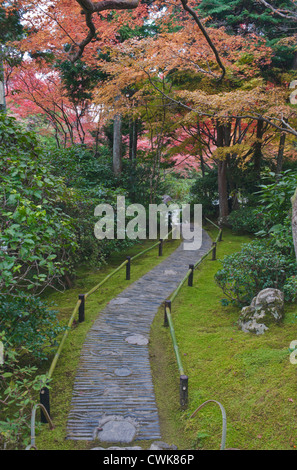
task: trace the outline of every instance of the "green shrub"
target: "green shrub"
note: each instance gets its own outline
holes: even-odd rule
[[[232,211],[228,218],[228,220],[232,226],[232,230],[239,233],[255,233],[261,230],[263,226],[262,218],[263,216],[261,211],[252,207],[247,206],[241,208],[237,210]]]
[[[249,304],[254,296],[260,291],[268,287],[282,289],[287,279],[296,272],[296,260],[286,256],[269,247],[268,242],[257,240],[250,243],[243,245],[242,250],[224,258],[222,262],[223,268],[216,273],[215,279],[227,297],[240,306]]]
[[[191,198],[193,204],[202,204],[203,210],[203,215],[208,217],[215,216],[218,211],[218,202],[219,194],[218,196],[217,173],[217,169],[214,169],[205,174],[204,178],[200,175],[199,175],[190,190],[190,194]]]
[[[37,371],[37,367],[27,366],[21,364],[22,355],[29,352],[23,347],[16,351],[12,344],[8,341],[4,334],[0,332],[0,339],[4,344],[4,362],[0,366],[0,398],[1,406],[0,435],[0,448],[10,450],[23,450],[30,442],[30,420],[32,407],[37,401],[38,393],[45,384],[48,384],[48,379],[46,375],[36,375]]]
[[[59,323],[57,319],[57,312],[47,307],[46,303],[37,297],[20,292],[17,297],[4,295],[0,295],[0,331],[5,331],[6,338],[17,352],[24,348],[36,359],[43,360],[47,358],[50,348],[56,345],[56,338],[64,329]]]
[[[286,281],[285,286],[284,284],[283,290],[285,298],[286,301],[291,302],[297,302],[297,275],[296,275],[289,277]]]
[[[74,251],[76,247],[71,218],[61,210],[60,203],[69,197],[62,179],[53,176],[50,167],[35,135],[29,132],[24,132],[14,119],[0,113],[0,151],[1,155],[0,164],[0,292],[12,292],[19,289],[31,289],[35,293],[40,292],[47,286],[52,286],[59,282],[66,271],[72,270],[69,260],[70,253]]]

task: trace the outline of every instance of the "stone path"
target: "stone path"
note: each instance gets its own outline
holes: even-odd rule
[[[78,440],[92,440],[96,438],[103,442],[129,443],[135,440],[152,440],[161,438],[159,425],[159,421],[152,380],[148,347],[150,327],[154,317],[163,301],[167,299],[187,273],[190,264],[197,262],[210,248],[212,241],[204,230],[201,249],[194,251],[183,249],[183,243],[165,260],[127,288],[107,305],[97,318],[88,334],[82,351],[73,391],[72,404],[67,423],[67,439]]]

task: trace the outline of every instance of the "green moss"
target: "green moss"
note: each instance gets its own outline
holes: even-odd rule
[[[181,411],[179,405],[179,377],[169,331],[163,327],[163,312],[161,308],[152,325],[151,340],[152,368],[164,439],[177,444],[180,449],[196,448],[209,449],[219,449],[221,440],[222,422],[220,409],[214,404],[206,405],[193,419],[188,418],[205,401],[211,399],[219,401],[225,408],[227,416],[227,437],[226,448],[253,449],[290,449],[297,445],[295,426],[297,412],[296,385],[296,366],[289,362],[289,343],[296,338],[296,305],[287,305],[285,311],[285,320],[279,325],[274,325],[263,335],[257,336],[242,332],[237,326],[240,310],[233,306],[222,307],[221,300],[224,295],[214,281],[214,275],[220,266],[219,259],[235,251],[239,251],[241,244],[250,241],[245,237],[236,236],[225,230],[222,242],[218,244],[217,261],[211,261],[211,256],[205,260],[195,273],[193,287],[184,286],[172,306],[172,316],[177,340],[184,367],[189,379],[189,408],[185,411]]]

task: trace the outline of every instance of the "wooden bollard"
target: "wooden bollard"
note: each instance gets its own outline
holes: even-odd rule
[[[182,408],[182,409],[186,409],[188,405],[188,376],[184,375],[181,375],[180,378],[180,404]]]
[[[131,257],[129,256],[127,256],[127,261],[128,261],[126,265],[126,280],[130,280],[131,266]]]
[[[188,286],[193,286],[193,278],[194,270],[194,266],[195,265],[191,264],[189,265],[189,269],[191,269],[191,273],[189,274],[188,281]]]
[[[163,254],[163,239],[160,239],[159,242],[159,256],[162,256]]]
[[[50,401],[49,388],[46,386],[44,386],[40,391],[40,402],[45,408],[49,416],[50,416]],[[40,413],[40,417],[41,423],[47,423],[47,421],[46,417],[44,413],[41,408]]]
[[[212,260],[216,260],[216,242],[213,242],[212,258]]]
[[[168,324],[168,319],[166,309],[168,308],[170,311],[171,313],[171,302],[170,300],[166,300],[165,302],[164,315],[164,326],[167,327],[168,327],[169,323]]]
[[[80,301],[81,299],[81,303],[79,307],[79,323],[83,322],[85,319],[85,294],[81,294],[78,296],[79,298]]]

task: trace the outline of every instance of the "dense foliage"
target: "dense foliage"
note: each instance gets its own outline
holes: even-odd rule
[[[1,180],[0,190],[1,204],[0,223],[1,228],[0,243],[1,247],[0,258],[0,287],[1,291],[13,292],[17,288],[25,288],[34,291],[41,291],[48,285],[54,286],[70,267],[69,260],[70,253],[74,250],[76,245],[70,217],[59,207],[59,203],[66,199],[66,187],[61,177],[54,177],[44,151],[39,145],[38,141],[32,133],[23,131],[19,125],[11,118],[0,114],[0,124]]]

